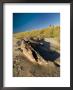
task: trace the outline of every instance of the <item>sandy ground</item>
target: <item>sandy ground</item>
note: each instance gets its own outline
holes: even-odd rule
[[[60,66],[57,65],[53,62],[49,60],[48,59],[47,64],[45,63],[39,64],[41,63],[33,62],[29,61],[29,59],[23,55],[21,51],[19,49],[18,51],[18,46],[16,45],[17,39],[15,38],[13,38],[13,76],[16,77],[59,77],[60,75]],[[60,61],[58,57],[57,59],[58,63]],[[42,58],[38,58],[41,60],[42,60]],[[57,44],[57,43],[55,40],[56,44]],[[53,42],[54,44],[54,41]],[[52,45],[53,47],[53,44]]]

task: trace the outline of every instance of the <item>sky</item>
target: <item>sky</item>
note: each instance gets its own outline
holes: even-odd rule
[[[34,30],[39,30],[40,29],[49,27],[49,25],[60,25],[60,13],[13,13],[13,31],[14,33],[17,32],[29,31]]]

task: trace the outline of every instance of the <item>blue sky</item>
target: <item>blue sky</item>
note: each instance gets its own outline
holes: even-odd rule
[[[35,30],[39,29],[46,28],[50,25],[60,25],[60,13],[13,13],[13,32],[19,32],[28,31]]]

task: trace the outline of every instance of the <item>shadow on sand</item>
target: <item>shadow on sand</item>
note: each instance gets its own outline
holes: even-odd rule
[[[37,44],[31,43],[31,45],[34,49],[34,50],[38,52],[41,57],[42,55],[43,59],[45,59],[47,62],[48,60],[53,61],[60,57],[60,54],[54,50],[51,49],[51,46],[49,42],[43,41],[39,43],[43,43],[41,44]]]

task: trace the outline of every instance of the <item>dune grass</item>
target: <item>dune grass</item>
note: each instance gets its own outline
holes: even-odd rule
[[[17,38],[15,39],[21,39],[25,37],[37,37],[37,36],[41,38],[50,38],[48,37],[53,38],[55,38],[59,40],[60,38],[60,26],[50,26],[48,27],[43,29],[37,30],[28,31],[24,32],[15,33],[14,36],[15,37]]]

